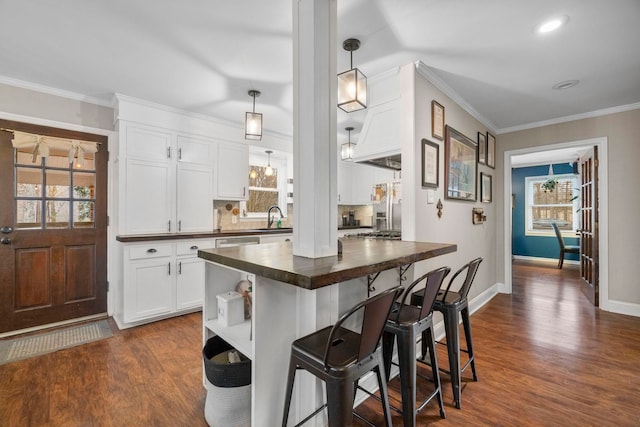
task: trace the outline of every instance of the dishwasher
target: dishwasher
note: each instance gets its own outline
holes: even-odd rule
[[[260,236],[239,236],[241,237],[236,237],[220,238],[216,239],[215,248],[221,248],[232,247],[248,245],[260,244]]]

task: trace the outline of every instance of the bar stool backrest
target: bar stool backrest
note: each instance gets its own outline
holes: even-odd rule
[[[452,277],[449,282],[442,298],[438,298],[442,301],[446,301],[447,295],[451,291],[451,287],[457,277],[466,270],[466,276],[462,285],[458,291],[457,291],[460,296],[460,300],[464,300],[467,296],[476,274],[479,266],[483,259],[482,257],[478,257],[461,267]]]
[[[332,368],[328,363],[331,349],[335,344],[335,335],[347,319],[362,309],[364,310],[360,335],[360,342],[357,363],[372,354],[376,349],[380,340],[387,318],[391,310],[393,303],[403,288],[399,286],[380,293],[363,301],[356,305],[343,315],[338,320],[331,330],[324,354],[323,361],[326,369]]]
[[[421,308],[417,319],[410,319],[415,322],[421,321],[430,314],[434,306],[437,295],[442,283],[451,270],[450,267],[445,266],[428,272],[417,279],[404,291],[400,300],[401,304],[397,312],[396,322],[400,321],[400,316],[402,309],[416,286],[426,279],[424,295]]]

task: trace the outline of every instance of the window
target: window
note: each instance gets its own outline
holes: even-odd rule
[[[272,156],[269,164],[266,156],[262,155],[252,155],[250,159],[249,174],[249,196],[247,201],[241,202],[241,209],[245,218],[266,218],[269,207],[275,205],[279,206],[283,212],[286,212],[286,193],[285,189],[286,181],[286,162]]]
[[[16,148],[14,157],[16,184],[15,193],[16,229],[51,229],[92,228],[96,226],[94,221],[96,196],[95,191],[96,177],[93,152],[84,154],[82,165],[75,161],[69,163],[69,151],[50,147],[45,158],[34,155],[31,148]]]
[[[578,188],[578,179],[576,175],[569,174],[565,175],[554,175],[552,179],[557,180],[554,190],[545,189],[543,185],[551,176],[539,176],[526,178],[527,217],[525,235],[553,235],[553,230],[550,223],[556,222],[560,231],[577,231],[579,217],[577,212],[578,206],[577,196]]]

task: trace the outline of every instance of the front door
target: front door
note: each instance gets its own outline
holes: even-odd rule
[[[19,330],[106,312],[107,270],[107,247],[106,242],[107,220],[107,137],[72,131],[0,120],[0,234],[0,333]],[[13,135],[15,131],[51,142],[43,157],[34,154],[34,147],[12,148]],[[78,141],[97,142],[99,150],[95,153],[70,153],[69,145]]]
[[[580,253],[580,270],[582,279],[582,291],[594,306],[599,306],[599,240],[598,225],[599,221],[598,206],[598,154],[597,145],[580,159],[581,169],[581,210]]]

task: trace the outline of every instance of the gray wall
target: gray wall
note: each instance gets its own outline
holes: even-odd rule
[[[640,235],[640,224],[637,218],[640,210],[640,193],[637,189],[637,184],[640,180],[640,109],[624,112],[503,134],[497,135],[497,170],[504,170],[504,151],[603,137],[608,137],[608,208],[609,254],[601,253],[600,257],[609,257],[609,300],[635,304],[640,304],[640,289],[635,268],[637,262],[638,242]],[[503,173],[494,175],[497,214],[498,220],[496,229],[497,257],[496,271],[498,280],[504,282],[504,208],[504,184]]]

